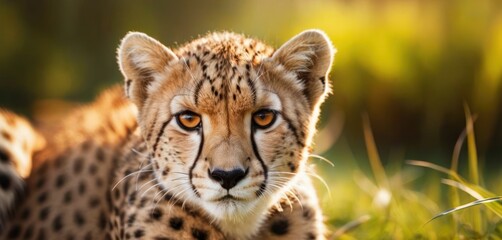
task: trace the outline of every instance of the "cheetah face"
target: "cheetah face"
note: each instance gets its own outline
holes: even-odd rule
[[[152,164],[157,180],[163,187],[165,193],[184,201],[188,201],[205,209],[209,215],[222,225],[239,220],[251,225],[258,224],[265,211],[288,191],[290,185],[303,170],[320,105],[329,89],[326,79],[333,58],[333,50],[325,35],[318,31],[307,31],[292,39],[272,54],[273,50],[260,42],[237,35],[227,33],[213,34],[192,42],[174,53],[155,40],[141,33],[130,33],[124,39],[119,49],[119,63],[126,80],[126,93],[138,107],[139,112],[138,121],[152,156]]]

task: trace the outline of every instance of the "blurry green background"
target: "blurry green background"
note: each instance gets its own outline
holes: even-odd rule
[[[353,235],[355,239],[371,236],[394,236],[385,240],[424,236],[434,239],[437,233],[444,236],[458,234],[457,225],[473,236],[483,233],[482,228],[467,227],[470,217],[445,226],[430,224],[437,228],[433,231],[426,227],[418,228],[440,210],[461,204],[453,200],[445,201],[445,187],[440,184],[439,174],[404,164],[405,159],[420,159],[449,167],[455,142],[465,127],[465,105],[476,116],[475,131],[479,164],[485,171],[481,184],[499,195],[502,190],[502,76],[502,1],[498,0],[339,0],[288,0],[162,1],[100,0],[0,0],[0,105],[39,120],[52,122],[51,113],[65,112],[76,104],[89,102],[101,91],[109,86],[123,81],[115,60],[115,50],[123,36],[131,30],[144,32],[173,48],[211,31],[233,31],[261,39],[276,47],[303,30],[310,28],[322,29],[329,35],[338,50],[331,75],[333,94],[324,106],[315,150],[336,164],[333,168],[321,161],[313,160],[332,191],[332,196],[321,190],[321,199],[331,225],[337,228],[363,214],[373,213],[376,228],[364,228]],[[385,198],[387,191],[378,191],[365,176],[370,174],[361,116],[368,114],[381,159],[386,166],[392,187],[394,207],[381,210],[375,202],[381,196]],[[467,151],[464,147],[460,153],[461,174],[466,175]],[[462,203],[472,199],[464,195]],[[382,235],[371,235],[376,232],[386,232]],[[417,231],[423,231],[422,235],[413,235]],[[325,189],[319,180],[319,189]]]
[[[338,140],[346,142],[358,157],[365,157],[361,120],[361,113],[368,113],[376,140],[384,160],[394,157],[440,160],[450,158],[454,143],[465,125],[464,102],[477,117],[475,126],[480,158],[502,167],[502,96],[502,1],[480,1],[466,0],[444,1],[425,0],[419,1],[382,0],[364,1],[360,0],[330,1],[253,0],[243,1],[149,1],[25,0],[0,0],[0,104],[29,116],[36,114],[40,106],[49,106],[54,99],[76,102],[90,102],[96,94],[108,86],[122,81],[115,59],[115,50],[121,38],[130,30],[142,31],[158,39],[168,46],[175,47],[210,31],[229,30],[260,38],[276,47],[305,28],[318,28],[327,32],[338,51],[331,76],[334,93],[324,107],[323,123],[335,115],[343,130]]]

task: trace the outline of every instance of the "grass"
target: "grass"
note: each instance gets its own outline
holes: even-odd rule
[[[333,176],[333,170],[324,172],[323,176],[330,185],[331,197],[321,191],[323,209],[328,221],[328,225],[332,232],[331,239],[502,239],[502,196],[500,196],[502,176],[489,177],[481,172],[479,159],[477,155],[474,128],[475,117],[471,115],[469,108],[465,106],[466,127],[456,143],[453,151],[450,168],[444,167],[426,161],[410,160],[384,166],[380,158],[370,125],[369,116],[363,115],[363,127],[366,146],[371,173],[364,173],[355,166],[353,171]],[[467,166],[468,178],[464,178],[459,171],[461,149],[467,139]],[[486,189],[488,185],[494,188],[493,192]]]

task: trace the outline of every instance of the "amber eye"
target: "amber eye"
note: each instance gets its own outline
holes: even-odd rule
[[[194,130],[199,128],[201,124],[201,117],[197,114],[193,112],[189,111],[185,111],[178,114],[177,113],[176,119],[179,126],[184,129],[190,131],[190,130]]]
[[[259,110],[259,111],[253,114],[253,123],[259,128],[264,129],[269,127],[272,126],[276,119],[276,112],[272,110],[268,109],[262,109],[264,110]]]

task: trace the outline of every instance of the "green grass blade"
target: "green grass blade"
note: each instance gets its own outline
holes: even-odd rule
[[[438,218],[449,214],[455,212],[468,208],[472,207],[477,205],[490,203],[495,202],[502,202],[502,196],[497,196],[499,197],[485,198],[487,199],[476,200],[472,202],[453,208],[436,215],[432,218],[425,224],[427,224],[432,221]]]
[[[443,180],[443,182],[447,182],[447,184],[456,187],[459,189],[464,191],[473,197],[477,199],[486,198],[491,198],[497,195],[489,191],[478,185],[470,183],[461,177],[455,172],[451,170],[429,162],[413,160],[410,160],[406,163],[411,165],[430,168],[446,174],[455,180]],[[502,218],[502,205],[498,204],[489,204],[486,206],[496,214]],[[456,184],[448,184],[454,182]]]
[[[473,119],[469,107],[465,104],[464,104],[466,120],[467,139],[469,170],[469,180],[475,185],[479,185],[480,183],[477,152],[474,132]],[[483,231],[483,218],[481,212],[475,210],[472,214],[472,218],[474,230],[475,230],[479,233]]]
[[[369,159],[371,167],[375,177],[377,184],[381,187],[388,189],[389,185],[385,171],[380,159],[371,128],[369,118],[367,114],[363,114],[363,125],[365,141],[367,149]]]
[[[448,179],[444,179],[443,178],[442,183],[452,186],[463,191],[467,193],[478,200],[482,200],[482,199],[495,197],[496,195],[476,185],[471,184],[467,183],[462,183],[452,180]],[[486,206],[493,212],[502,218],[502,205],[498,204],[487,204]]]
[[[441,182],[444,184],[451,186],[452,186],[463,191],[467,193],[473,197],[479,200],[484,198],[481,194],[476,191],[465,184],[449,179],[443,179]],[[489,197],[494,197],[492,196],[491,196]]]
[[[467,129],[468,128],[464,129],[458,138],[455,144],[452,156],[451,165],[450,169],[453,171],[457,172],[458,168],[458,164],[462,147],[465,140],[467,136]],[[475,121],[475,119],[472,120]]]
[[[368,215],[364,215],[346,224],[341,227],[332,235],[331,240],[340,238],[340,237],[354,229],[366,222],[370,220],[372,218]]]
[[[490,197],[496,196],[496,195],[477,185],[467,183],[466,186],[473,190],[485,198]],[[500,217],[502,218],[502,205],[500,204],[488,204],[487,207]]]
[[[473,122],[473,118],[469,109],[467,105],[465,105],[466,125],[468,153],[469,157],[469,178],[471,182],[477,185],[479,184],[479,173],[478,164],[477,151],[476,147],[474,131]]]
[[[446,174],[458,181],[463,182],[465,181],[454,171],[432,163],[424,161],[416,160],[409,160],[405,162],[408,163],[406,164],[417,166],[429,168]]]
[[[458,138],[455,144],[452,156],[450,170],[454,172],[458,172],[458,167],[461,150],[464,142],[467,136],[467,130],[465,127],[464,129]],[[458,206],[460,205],[460,197],[457,188],[451,188],[449,194],[450,203],[451,207]],[[456,223],[457,224],[452,224],[453,226],[452,227],[454,232],[458,233],[458,217],[453,212],[453,218]],[[458,236],[454,236],[454,239],[459,239]]]

